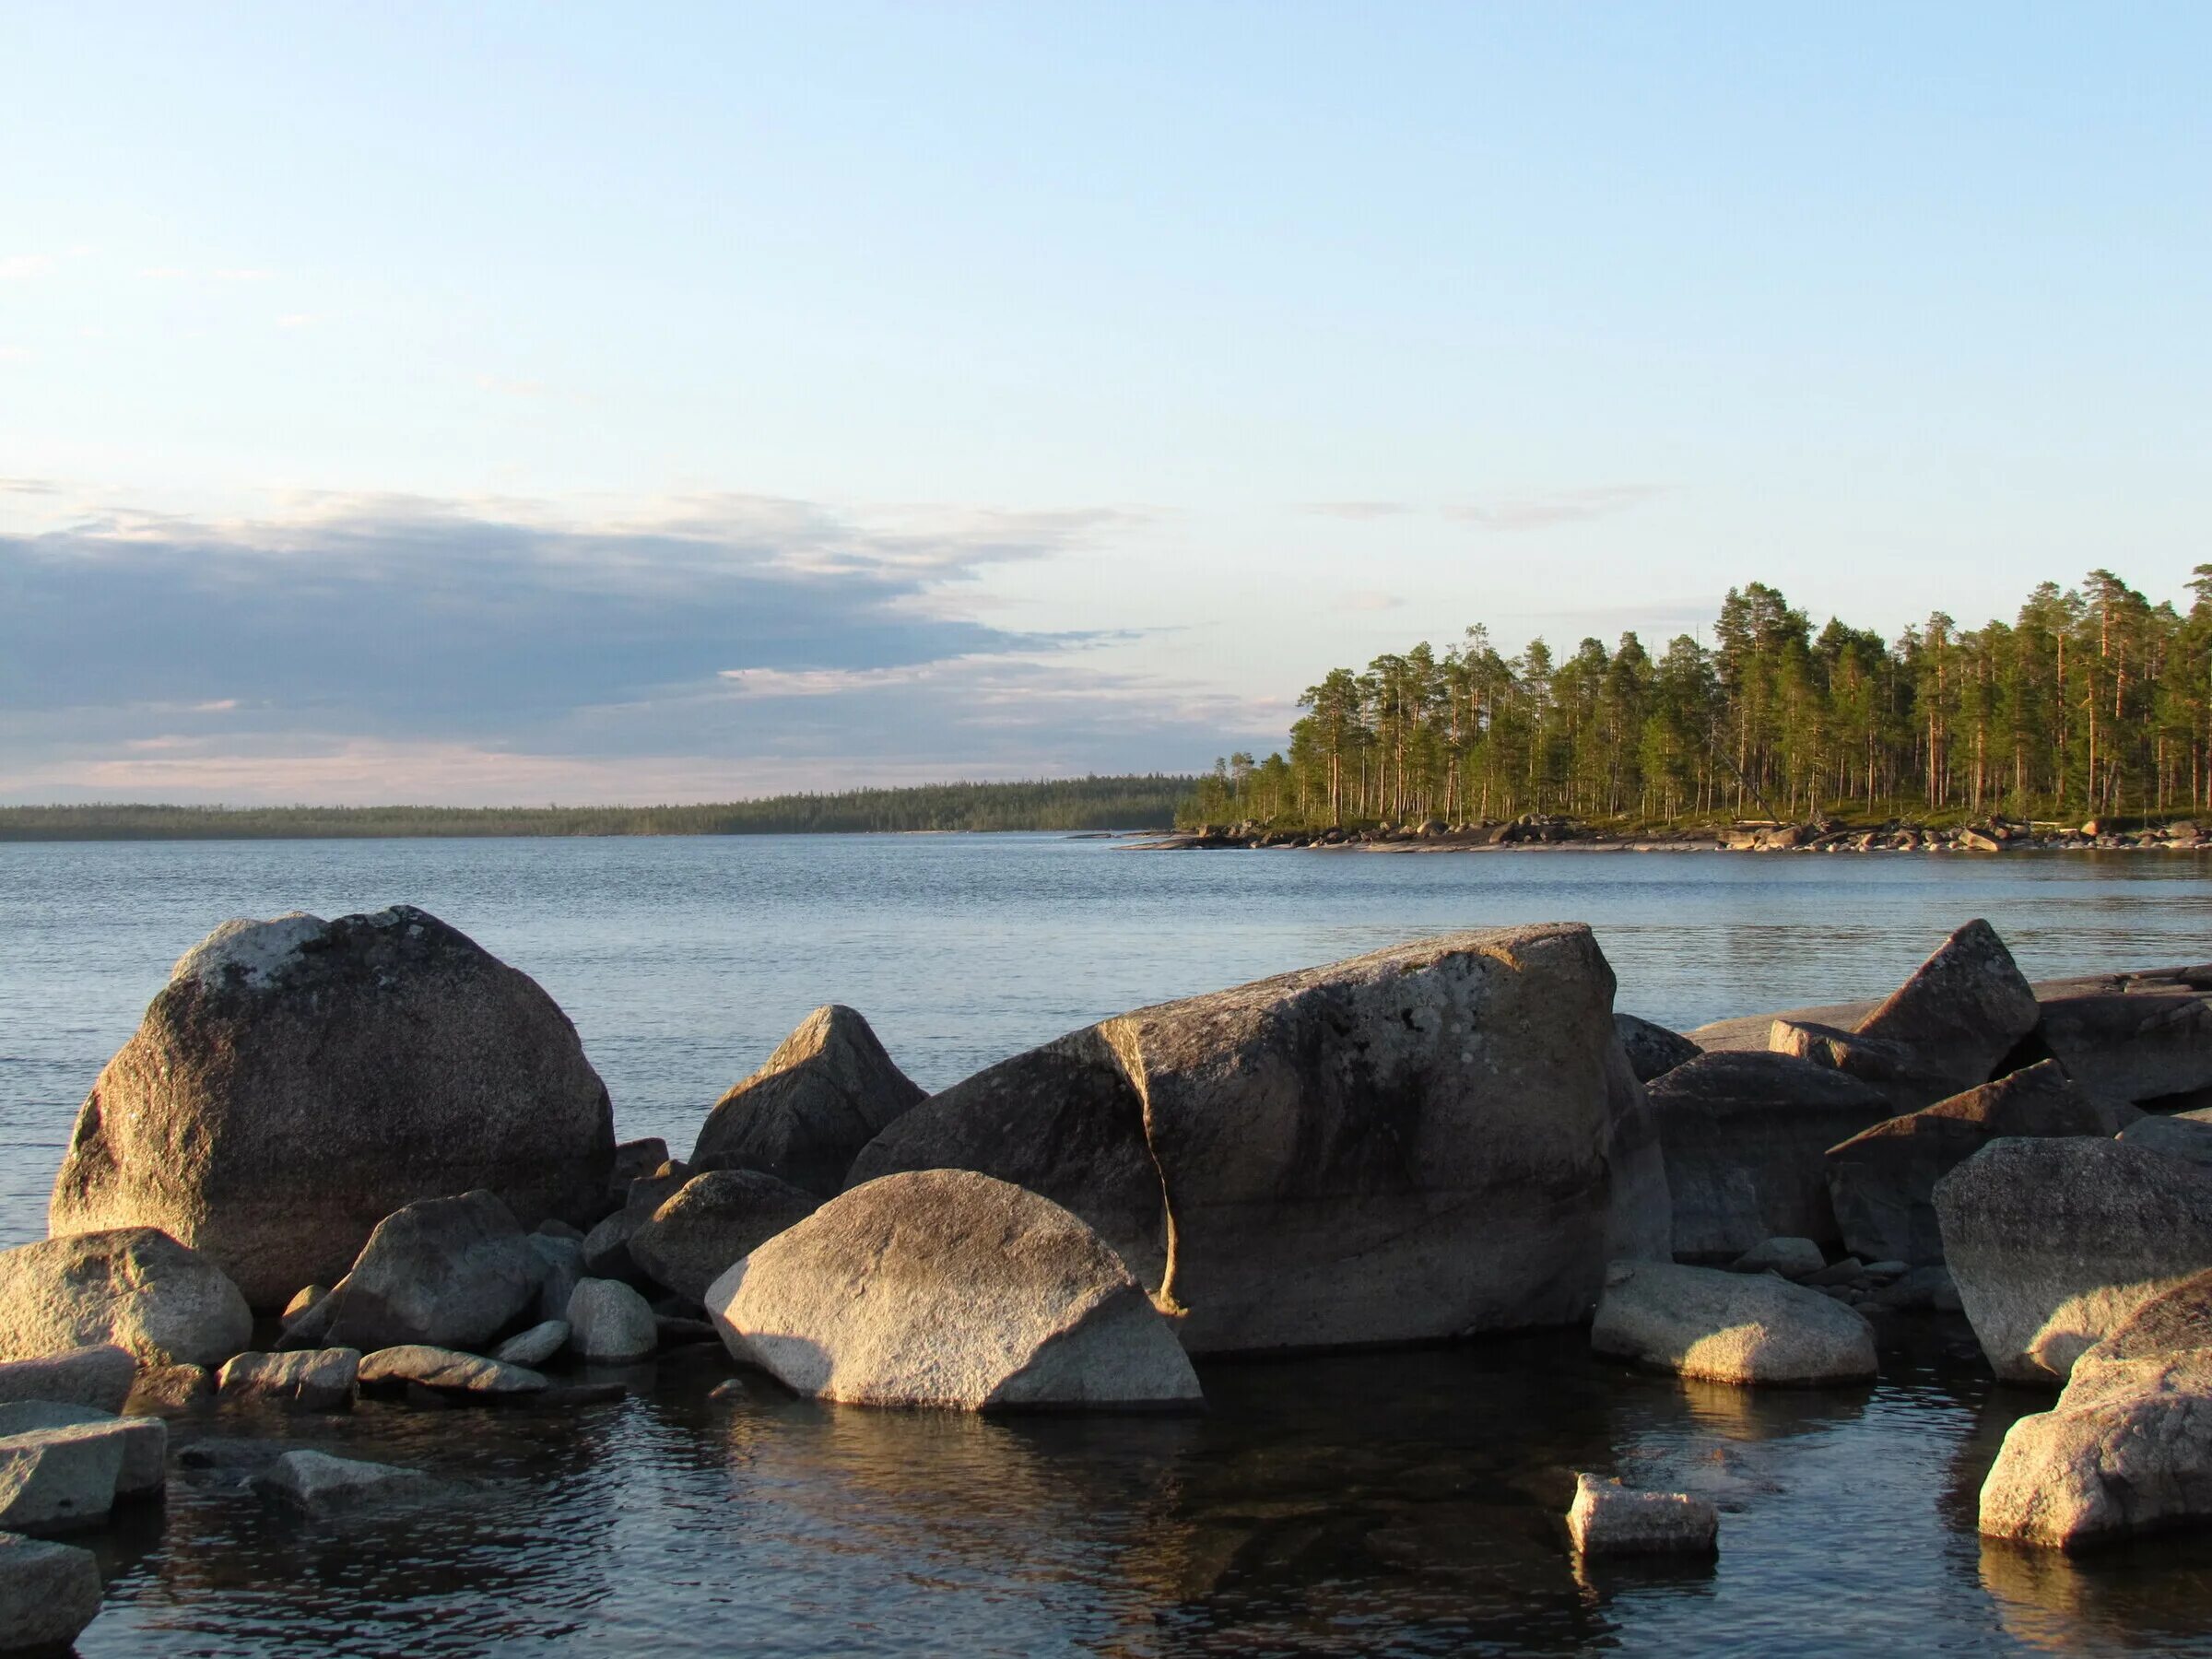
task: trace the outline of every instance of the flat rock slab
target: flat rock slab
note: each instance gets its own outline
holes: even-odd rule
[[[490,1398],[539,1393],[547,1387],[547,1379],[540,1373],[517,1365],[445,1348],[422,1345],[405,1345],[368,1354],[360,1363],[360,1382],[365,1388],[395,1387],[410,1383],[448,1393]]]
[[[318,1517],[428,1500],[441,1491],[441,1483],[418,1471],[303,1450],[283,1453],[252,1480],[255,1490]]]
[[[359,1349],[341,1347],[277,1353],[243,1353],[224,1365],[218,1380],[218,1399],[225,1404],[272,1404],[312,1410],[344,1410],[352,1405],[361,1360]]]
[[[1771,1277],[1655,1263],[1620,1263],[1611,1270],[1591,1329],[1594,1350],[1673,1371],[1683,1376],[1739,1384],[1841,1383],[1870,1380],[1877,1370],[1872,1329],[1863,1316],[1819,1292]]]
[[[89,1405],[112,1413],[121,1411],[139,1373],[137,1357],[113,1345],[103,1345],[43,1358],[0,1363],[0,1401],[43,1400]]]
[[[31,1430],[0,1441],[0,1529],[11,1531],[57,1530],[98,1522],[111,1512],[122,1473],[127,1442],[111,1425],[93,1424]]]
[[[0,1533],[0,1652],[65,1650],[98,1614],[103,1584],[97,1559],[88,1549]]]
[[[43,1430],[96,1426],[121,1437],[124,1450],[115,1489],[119,1496],[139,1496],[159,1491],[165,1484],[168,1441],[168,1426],[158,1417],[138,1416],[120,1418],[89,1406],[51,1402],[18,1402],[0,1406],[0,1439]]]
[[[1625,1489],[1620,1481],[1578,1472],[1576,1495],[1566,1520],[1575,1549],[1585,1556],[1667,1554],[1705,1556],[1716,1553],[1719,1512],[1712,1503],[1688,1494]]]

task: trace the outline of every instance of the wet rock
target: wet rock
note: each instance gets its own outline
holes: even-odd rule
[[[276,1353],[242,1353],[225,1364],[218,1378],[218,1398],[223,1404],[286,1406],[301,1409],[326,1411],[351,1409],[362,1356],[357,1348],[340,1347]]]
[[[1799,1237],[1825,1245],[1841,1240],[1824,1171],[1827,1149],[1892,1114],[1888,1098],[1858,1079],[1782,1054],[1747,1051],[1706,1053],[1660,1077],[1649,1088],[1650,1108],[1664,1152],[1672,1205],[1673,1253],[1696,1261],[1730,1261],[1772,1237]]]
[[[0,1405],[0,1443],[12,1437],[46,1430],[96,1427],[119,1438],[124,1449],[114,1490],[121,1497],[144,1496],[159,1491],[165,1485],[168,1428],[159,1417],[118,1417],[87,1406],[30,1400]]]
[[[1933,1265],[1945,1259],[1933,1195],[1936,1181],[1995,1137],[2111,1135],[2118,1125],[2112,1111],[2084,1094],[2055,1062],[2046,1061],[1952,1097],[1924,1110],[1885,1121],[1830,1148],[1825,1159],[1828,1187],[1846,1243],[1857,1253]]]
[[[658,1348],[657,1324],[651,1307],[633,1288],[617,1281],[586,1277],[578,1284],[567,1309],[571,1348],[582,1359],[611,1362],[629,1362],[652,1356]]]
[[[566,1018],[535,983],[425,912],[405,906],[327,923],[305,916],[225,924],[181,960],[130,1041],[107,1065],[82,1108],[50,1203],[55,1234],[131,1226],[158,1227],[210,1258],[258,1309],[279,1308],[305,1278],[330,1282],[347,1268],[380,1219],[418,1200],[484,1186],[532,1224],[549,1213],[582,1220],[597,1213],[613,1149],[608,1098]]]
[[[1773,1272],[1785,1278],[1801,1279],[1821,1272],[1826,1265],[1825,1254],[1812,1240],[1801,1238],[1774,1238],[1764,1241],[1729,1265],[1731,1271],[1741,1273]]]
[[[530,1394],[545,1391],[548,1379],[521,1365],[428,1345],[405,1345],[372,1352],[361,1360],[360,1378],[364,1389],[388,1389],[408,1384],[446,1394],[493,1397]]]
[[[489,1191],[478,1190],[450,1197],[425,1199],[406,1206],[378,1223],[351,1269],[330,1295],[326,1343],[367,1351],[415,1342],[469,1349],[482,1346],[534,1305],[546,1271],[544,1260],[504,1204]]]
[[[735,1086],[718,1101],[702,1127],[690,1161],[697,1171],[753,1170],[766,1172],[820,1199],[836,1195],[861,1148],[922,1100],[924,1094],[892,1061],[864,1018],[851,1007],[832,1004],[817,1009],[779,1046],[761,1068]]]
[[[213,1403],[216,1393],[215,1372],[196,1364],[150,1368],[139,1373],[127,1396],[124,1407],[132,1412],[174,1415],[194,1411]]]
[[[1182,1312],[1185,1345],[1201,1353],[1412,1340],[1490,1329],[1572,1323],[1587,1314],[1608,1256],[1667,1254],[1665,1179],[1641,1093],[1612,1028],[1612,973],[1585,927],[1563,925],[1428,939],[1326,967],[1124,1015],[994,1066],[907,1112],[861,1153],[847,1186],[903,1171],[972,1168],[1053,1200],[1095,1227],[1162,1306]]]
[[[528,1368],[540,1365],[552,1359],[567,1343],[570,1333],[566,1321],[556,1319],[542,1322],[498,1345],[492,1351],[492,1358],[503,1363]]]
[[[73,1234],[0,1251],[0,1359],[25,1359],[104,1343],[124,1347],[149,1364],[219,1363],[251,1340],[252,1316],[239,1291],[213,1263],[156,1229],[134,1227]]]
[[[1630,1014],[1615,1012],[1614,1026],[1637,1080],[1647,1083],[1703,1053],[1694,1041],[1665,1028]]]
[[[91,1551],[65,1544],[38,1540],[0,1533],[0,1652],[65,1651],[99,1613],[103,1586],[98,1560]]]
[[[1873,1377],[1877,1369],[1872,1330],[1861,1315],[1821,1293],[1767,1275],[1752,1276],[1658,1263],[1623,1263],[1614,1267],[1591,1327],[1594,1351],[1674,1371],[1683,1376],[1739,1384],[1788,1384],[1854,1382]]]
[[[1574,1547],[1583,1555],[1712,1554],[1717,1550],[1718,1510],[1711,1503],[1687,1494],[1628,1490],[1619,1481],[1578,1472],[1576,1495],[1566,1519]]]
[[[2121,1325],[2142,1303],[2212,1262],[2212,1169],[2112,1140],[2070,1137],[1994,1140],[1940,1179],[1933,1194],[1945,1253],[1968,1319],[2000,1379],[2046,1383],[2065,1381],[2080,1353]]]
[[[735,1265],[709,1289],[708,1311],[734,1358],[762,1367],[800,1394],[856,1405],[938,1406],[965,1409],[1196,1406],[1201,1399],[1197,1380],[1173,1334],[1105,1240],[1062,1206],[1010,1184],[968,1171],[935,1171],[889,1175],[844,1194]]]
[[[83,1404],[112,1413],[121,1411],[139,1373],[138,1360],[130,1351],[112,1345],[100,1345],[37,1359],[0,1362],[0,1402],[39,1400]]]
[[[434,1495],[438,1485],[428,1476],[414,1470],[303,1450],[283,1453],[252,1481],[256,1491],[315,1516],[338,1514],[400,1502],[418,1501]]]
[[[123,1420],[110,1418],[110,1425],[96,1423],[25,1431],[0,1440],[0,1531],[56,1531],[96,1522],[108,1515],[114,1500],[126,1451],[125,1439],[115,1429]],[[146,1419],[159,1428],[159,1419]]]
[[[653,1280],[696,1304],[702,1300],[710,1284],[737,1260],[814,1211],[819,1202],[813,1194],[771,1174],[748,1168],[729,1168],[693,1176],[633,1230],[627,1243],[630,1260]]]

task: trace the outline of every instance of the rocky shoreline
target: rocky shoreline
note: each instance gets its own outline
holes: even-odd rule
[[[1987,924],[1962,926],[1886,999],[1737,1018],[1679,1033],[1614,1009],[1614,975],[1589,928],[1567,924],[1445,935],[1104,1019],[925,1096],[850,1007],[824,1007],[708,1109],[687,1158],[657,1140],[616,1144],[610,1101],[565,1016],[535,982],[421,910],[224,924],[184,958],[88,1095],[53,1192],[49,1239],[0,1253],[0,1652],[66,1644],[100,1609],[100,1559],[66,1539],[159,1500],[171,1467],[221,1467],[232,1498],[324,1523],[462,1498],[441,1471],[342,1455],[353,1406],[581,1413],[651,1386],[654,1357],[685,1347],[722,1355],[733,1388],[846,1406],[982,1412],[1204,1410],[1198,1358],[1431,1344],[1545,1326],[1587,1328],[1591,1351],[1634,1367],[1735,1388],[1864,1389],[1884,1352],[1934,1322],[2003,1379],[2058,1392],[2054,1406],[2014,1424],[1983,1489],[1980,1526],[1991,1537],[2067,1551],[2212,1518],[2212,964],[2030,984]],[[1720,1514],[1700,1500],[1580,1471],[1561,1535],[1580,1555],[1725,1550]],[[339,1451],[293,1448],[253,1431],[268,1413],[312,1414]]]
[[[1968,826],[1933,827],[1896,820],[1876,826],[1850,825],[1832,819],[1800,823],[1747,822],[1723,827],[1626,833],[1595,828],[1571,818],[1531,814],[1508,821],[1453,823],[1433,818],[1423,823],[1318,830],[1278,828],[1250,822],[1124,841],[1126,851],[1167,851],[1284,848],[1335,852],[1429,853],[1523,850],[1638,852],[1965,853],[2122,851],[2212,852],[2212,838],[2192,818],[2124,830],[2094,820],[2077,826],[1990,819]]]

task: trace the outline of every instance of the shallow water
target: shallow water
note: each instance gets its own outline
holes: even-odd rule
[[[179,1427],[179,1436],[278,1436],[441,1472],[456,1483],[438,1504],[379,1521],[305,1524],[266,1509],[229,1475],[179,1475],[165,1503],[105,1535],[110,1604],[79,1645],[85,1654],[561,1652],[1406,1653],[2212,1650],[2212,1542],[2157,1542],[2076,1564],[1983,1547],[1972,1530],[1973,1495],[2007,1424],[2048,1397],[1996,1387],[1930,1322],[1871,1388],[1757,1394],[1640,1375],[1593,1360],[1573,1333],[1489,1341],[1441,1351],[1203,1366],[1211,1411],[1201,1418],[977,1419],[813,1406],[759,1389],[735,1404],[706,1398],[730,1368],[712,1347],[634,1371],[632,1399],[562,1416],[364,1408],[354,1418]],[[628,1135],[664,1134],[680,1154],[711,1100],[820,1000],[861,1006],[918,1081],[939,1087],[1005,1053],[1113,1011],[1444,929],[1564,918],[1591,921],[1621,978],[1620,1006],[1673,1023],[1884,990],[1967,916],[1989,916],[2036,976],[2212,958],[2212,861],[2164,853],[1970,858],[1898,855],[1142,853],[1044,837],[0,845],[0,1244],[41,1235],[44,1194],[77,1100],[183,949],[224,916],[421,903],[542,981],[576,1020]],[[1714,1496],[1724,1505],[1723,1555],[1709,1568],[1576,1576],[1558,1524],[1578,1466]]]

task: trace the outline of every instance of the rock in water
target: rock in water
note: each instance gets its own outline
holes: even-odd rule
[[[571,1350],[582,1359],[621,1364],[648,1358],[658,1349],[658,1325],[650,1305],[634,1288],[618,1281],[586,1277],[576,1286],[566,1312]]]
[[[369,1355],[361,1361],[360,1375],[364,1389],[412,1384],[450,1394],[491,1398],[537,1394],[547,1390],[547,1381],[542,1374],[520,1365],[429,1346],[411,1345],[384,1349]]]
[[[128,1447],[119,1420],[30,1430],[0,1439],[0,1531],[58,1530],[96,1522],[109,1513],[118,1488]]]
[[[88,1550],[64,1544],[39,1541],[0,1533],[0,1653],[31,1650],[65,1651],[99,1613],[103,1583],[96,1557]]]
[[[502,1342],[492,1351],[491,1359],[505,1364],[526,1368],[538,1366],[553,1358],[567,1343],[571,1332],[564,1319],[554,1319],[541,1322]]]
[[[335,1514],[387,1503],[418,1500],[433,1493],[437,1484],[418,1471],[309,1451],[296,1451],[283,1454],[252,1481],[255,1489],[313,1515]]]
[[[211,1258],[260,1310],[276,1310],[305,1281],[328,1282],[346,1270],[379,1220],[413,1201],[479,1186],[495,1192],[531,1225],[548,1214],[584,1223],[597,1215],[614,1148],[608,1099],[565,1016],[535,982],[421,910],[404,906],[326,923],[306,916],[225,924],[181,960],[129,1042],[107,1065],[82,1108],[49,1206],[53,1234],[129,1226],[156,1226]]]
[[[344,1410],[351,1407],[362,1359],[359,1349],[348,1347],[332,1347],[273,1354],[242,1352],[224,1366],[218,1380],[218,1397],[225,1403],[283,1405],[309,1410]]]
[[[142,1496],[159,1491],[166,1483],[168,1425],[156,1416],[118,1417],[87,1406],[42,1401],[0,1404],[0,1442],[10,1437],[44,1430],[96,1428],[121,1440],[123,1453],[114,1490],[117,1496]]]
[[[237,1287],[209,1260],[153,1228],[133,1227],[61,1236],[0,1252],[0,1359],[22,1359],[95,1345],[118,1345],[150,1364],[218,1364],[245,1347],[252,1335],[252,1316]]]
[[[890,1175],[848,1192],[732,1266],[708,1292],[707,1310],[734,1358],[760,1366],[802,1394],[849,1404],[971,1409],[1197,1406],[1203,1397],[1186,1355],[1123,1262],[1096,1232],[1059,1205],[991,1177],[948,1170]]]
[[[1576,1495],[1566,1520],[1574,1547],[1583,1555],[1656,1554],[1712,1555],[1717,1549],[1718,1512],[1712,1504],[1686,1494],[1628,1490],[1618,1481],[1578,1472]]]
[[[1657,1263],[1624,1263],[1614,1265],[1591,1329],[1594,1350],[1675,1371],[1683,1376],[1739,1384],[1805,1384],[1862,1381],[1875,1376],[1877,1362],[1871,1327],[1862,1315],[1817,1291],[1774,1277]]]
[[[330,1311],[324,1339],[327,1345],[370,1350],[414,1343],[474,1349],[488,1342],[535,1303],[547,1264],[501,1200],[480,1189],[453,1197],[421,1200],[379,1221],[350,1271],[322,1305]]]
[[[1798,1237],[1824,1244],[1839,1241],[1840,1232],[1824,1174],[1827,1148],[1892,1115],[1888,1098],[1860,1080],[1783,1054],[1746,1051],[1706,1053],[1654,1081],[1649,1091],[1650,1109],[1664,1152],[1671,1204],[1674,1254],[1696,1261],[1729,1262],[1771,1237]]]
[[[127,1350],[109,1344],[41,1359],[0,1363],[0,1402],[35,1400],[83,1404],[113,1414],[121,1411],[139,1373],[138,1360]]]
[[[1428,939],[1333,965],[1124,1015],[994,1066],[909,1112],[861,1153],[849,1183],[911,1170],[974,1169],[1052,1198],[1096,1228],[1162,1305],[1185,1313],[1181,1335],[1193,1351],[1252,1350],[1418,1340],[1485,1330],[1572,1323],[1587,1315],[1609,1256],[1667,1254],[1665,1181],[1641,1095],[1613,1029],[1613,975],[1585,926],[1557,925]]]
[[[690,1163],[695,1171],[747,1169],[762,1171],[823,1199],[837,1194],[859,1150],[924,1098],[924,1091],[899,1070],[860,1013],[839,1004],[818,1008],[790,1034],[759,1070],[732,1088],[713,1108],[698,1137]]]
[[[2066,1380],[2078,1355],[2125,1322],[2144,1302],[2212,1263],[2212,1169],[2113,1140],[2069,1137],[1994,1140],[1936,1182],[1934,1201],[1947,1264],[1977,1337],[1999,1378],[2046,1384]]]
[[[1703,1052],[1694,1041],[1648,1020],[1618,1011],[1614,1016],[1615,1027],[1631,1068],[1638,1080],[1646,1083],[1691,1060]]]
[[[2112,1110],[2085,1096],[2056,1062],[2045,1061],[1908,1114],[1885,1121],[1830,1148],[1825,1159],[1829,1189],[1846,1245],[1865,1259],[1894,1259],[1929,1266],[1943,1262],[1943,1248],[1933,1197],[1936,1182],[1994,1138],[2068,1135],[2111,1136],[2119,1124]]]
[[[2139,1533],[2212,1522],[2212,1271],[2193,1276],[2147,1301],[2077,1359],[2053,1410],[2021,1418],[2011,1427],[1981,1492],[1980,1528],[1985,1535],[2070,1551]]]
[[[627,1247],[632,1262],[658,1284],[694,1302],[702,1300],[709,1286],[736,1261],[811,1213],[819,1202],[811,1193],[755,1169],[724,1169],[695,1175],[631,1232]]]

